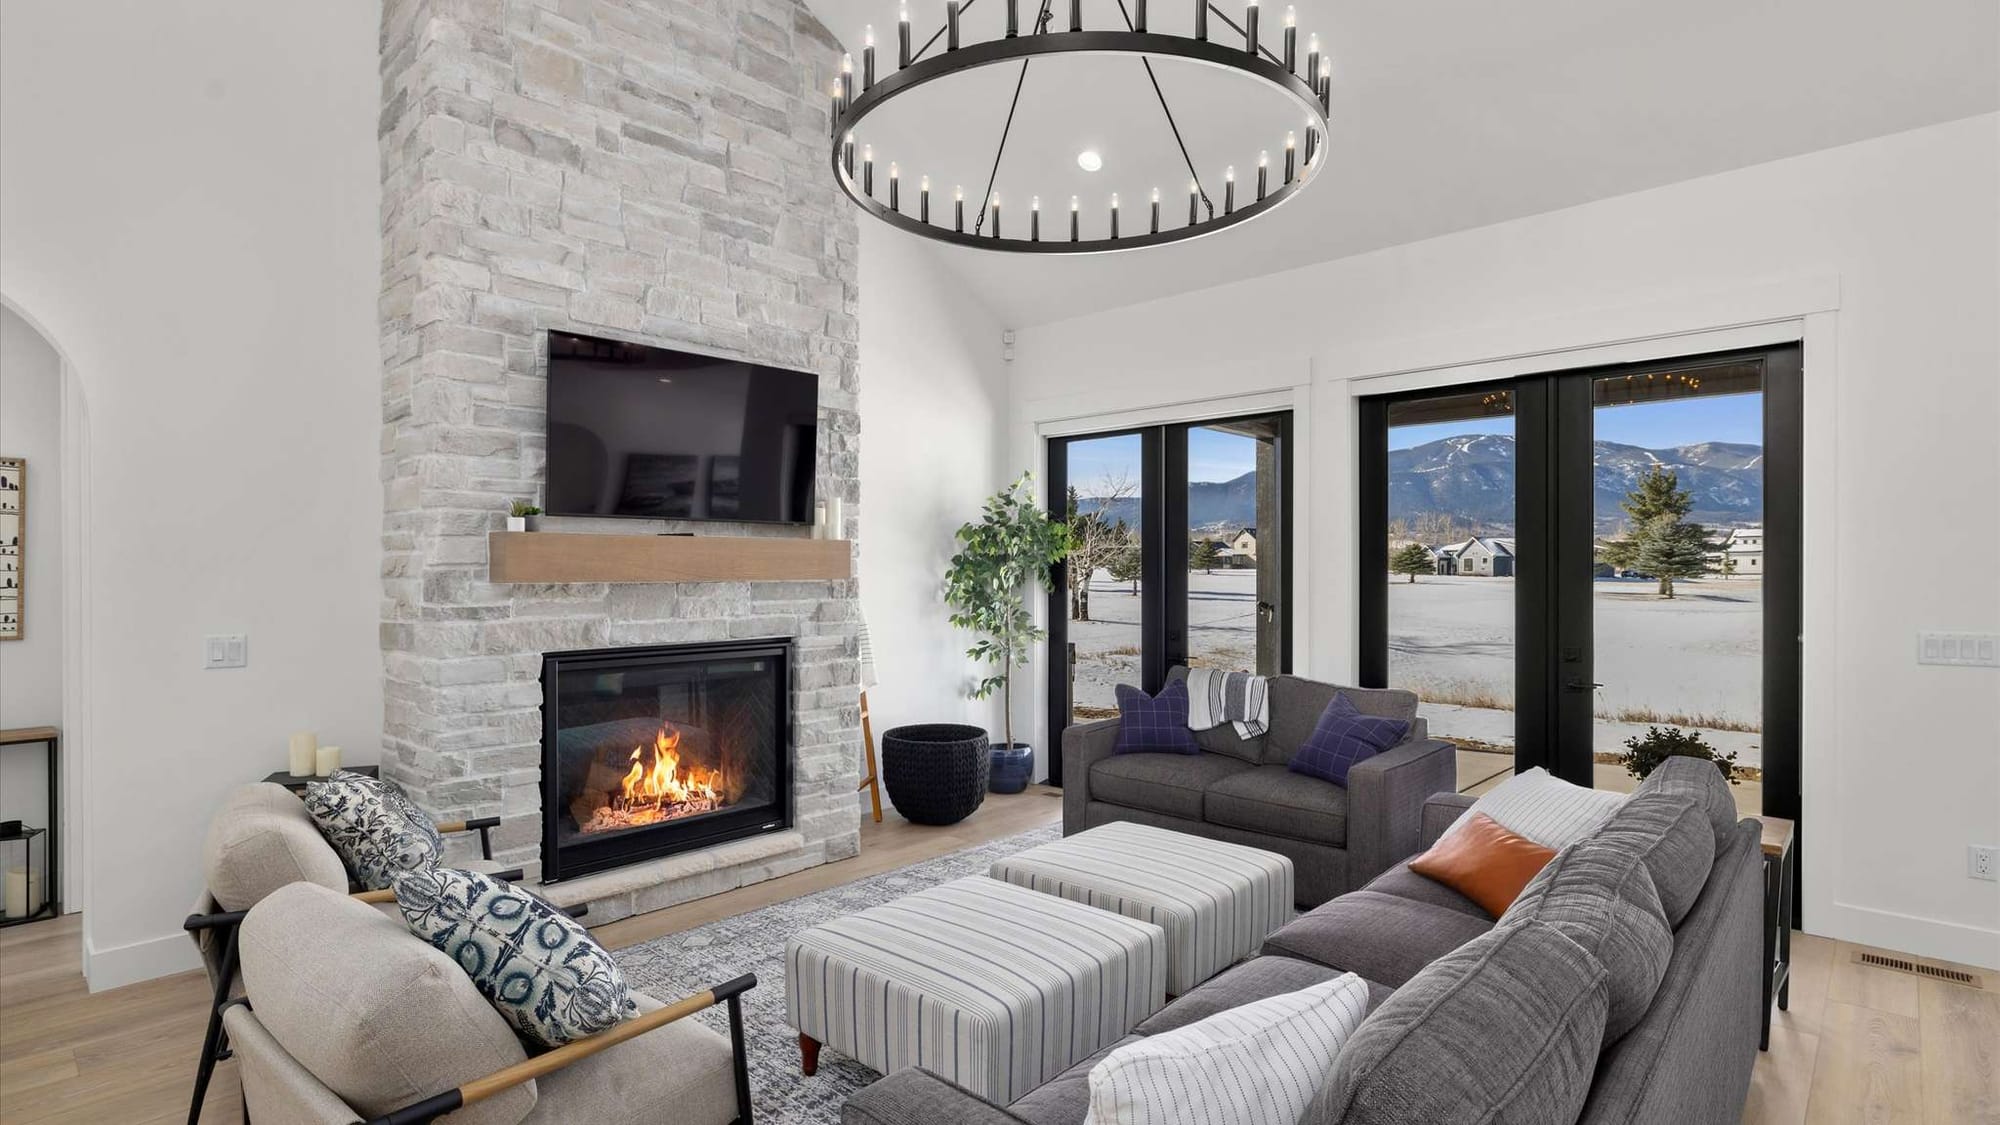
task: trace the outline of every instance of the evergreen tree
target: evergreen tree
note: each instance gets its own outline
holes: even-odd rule
[[[1435,574],[1435,564],[1426,548],[1420,543],[1412,542],[1401,548],[1392,555],[1389,561],[1390,571],[1395,574],[1409,575],[1409,580],[1412,584],[1418,574]]]
[[[1693,505],[1692,493],[1679,487],[1677,474],[1657,464],[1620,503],[1629,518],[1627,535],[1604,545],[1603,560],[1620,569],[1635,569],[1658,578],[1660,597],[1674,598],[1673,579],[1697,576],[1704,572],[1707,531],[1700,525],[1685,520]]]
[[[1143,559],[1140,546],[1131,540],[1128,532],[1126,545],[1110,554],[1107,569],[1114,580],[1130,583],[1131,594],[1137,595],[1139,591],[1138,584],[1142,574]],[[1120,529],[1125,528],[1121,520]]]
[[[1195,542],[1190,554],[1189,565],[1190,570],[1198,569],[1210,574],[1217,558],[1217,551],[1213,540],[1201,539]]]

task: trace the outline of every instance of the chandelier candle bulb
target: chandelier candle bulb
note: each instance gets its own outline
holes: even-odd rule
[[[909,67],[911,59],[912,42],[910,16],[907,5],[903,5],[899,11],[898,38],[899,44],[898,69]]]
[[[1195,23],[1194,39],[1205,42],[1208,38],[1208,0],[1196,0]]]
[[[1245,50],[1253,56],[1257,53],[1259,45],[1259,6],[1256,0],[1249,0],[1246,8],[1244,29],[1245,37]]]
[[[1133,11],[1133,31],[1144,33],[1147,29],[1147,0],[1134,0]]]
[[[842,112],[844,112],[851,106],[854,92],[853,87],[854,80],[853,69],[853,62],[851,54],[843,54],[841,65],[841,75],[840,79]]]
[[[889,205],[891,210],[900,212],[899,186],[899,169],[896,163],[892,161],[889,172]]]
[[[1226,167],[1225,176],[1225,198],[1224,211],[1225,215],[1233,214],[1235,191],[1235,177],[1233,165]]]
[[[1017,37],[1019,32],[1019,21],[1018,0],[1007,0],[1006,9],[1005,38],[1011,38]]]
[[[954,188],[954,201],[955,231],[960,233],[964,231],[963,222],[964,215],[963,202],[963,193],[962,186]]]
[[[839,135],[839,121],[842,111],[841,89],[836,81],[831,87],[830,98],[830,112],[829,116],[831,133],[834,137]]]
[[[1268,152],[1260,151],[1258,166],[1257,200],[1261,202],[1266,198],[1267,189]]]
[[[851,181],[855,168],[855,140],[853,132],[849,130],[845,136],[843,146],[843,160],[847,175]]]
[[[1079,241],[1080,235],[1080,201],[1078,197],[1073,195],[1070,211],[1070,241],[1075,242]]]
[[[873,194],[873,164],[872,145],[866,145],[863,150],[863,187],[864,193],[872,198]]]
[[[947,0],[946,7],[947,39],[947,50],[956,51],[960,45],[960,0]],[[1010,37],[1015,34],[1014,25],[1014,0],[1009,0],[1009,29],[1007,33]]]
[[[1039,219],[1039,195],[1031,197],[1031,241],[1040,242]]]
[[[920,180],[920,221],[926,224],[930,222],[930,210],[929,206],[930,188],[928,176],[924,175]]]
[[[1295,177],[1296,151],[1296,133],[1288,132],[1285,144],[1285,158],[1284,183],[1287,187],[1292,183]]]
[[[1160,190],[1156,187],[1152,189],[1150,209],[1150,233],[1157,234],[1160,228]]]
[[[875,76],[875,50],[874,35],[872,25],[866,25],[864,29],[863,76],[863,88],[864,92],[874,84]]]
[[[1198,209],[1200,192],[1198,181],[1191,180],[1189,190],[1189,214],[1188,227],[1196,226],[1200,218]]]
[[[1308,44],[1308,50],[1305,77],[1309,85],[1313,84],[1320,68],[1320,49],[1317,34],[1309,35]]]
[[[1317,89],[1323,112],[1330,114],[1331,64],[1330,58],[1321,58]]]
[[[1001,237],[1001,202],[1000,197],[996,191],[991,198],[991,212],[992,230],[991,237],[997,239]]]
[[[1069,31],[1074,32],[1079,32],[1083,30],[1082,15],[1082,5],[1081,0],[1070,0],[1069,9]]]
[[[1110,210],[1110,237],[1114,239],[1118,238],[1120,234],[1119,225],[1119,200],[1117,194],[1113,193],[1111,197]]]
[[[1283,66],[1288,73],[1296,71],[1297,41],[1297,34],[1295,22],[1295,8],[1288,6],[1283,19]]]

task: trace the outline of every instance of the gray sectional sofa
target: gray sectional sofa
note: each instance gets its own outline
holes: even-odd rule
[[[1739,821],[1727,785],[1709,762],[1677,757],[1664,763],[1597,833],[1563,850],[1497,921],[1464,897],[1397,864],[1365,887],[1305,914],[1270,937],[1260,955],[1223,972],[1135,1027],[1131,1035],[1004,1108],[977,1098],[925,1069],[903,1069],[856,1094],[843,1109],[844,1125],[1077,1125],[1086,1118],[1089,1070],[1112,1048],[1265,997],[1290,992],[1353,970],[1370,983],[1371,1013],[1344,1045],[1302,1125],[1722,1125],[1740,1120],[1758,1044],[1762,907],[1759,832],[1755,821]],[[1471,804],[1470,799],[1447,791],[1424,803],[1419,842],[1427,847]]]
[[[1070,727],[1063,736],[1064,833],[1068,835],[1114,821],[1132,821],[1266,849],[1289,857],[1295,864],[1298,904],[1309,908],[1359,886],[1418,850],[1418,826],[1425,798],[1456,789],[1456,757],[1451,744],[1428,738],[1424,720],[1416,716],[1418,698],[1408,691],[1347,688],[1294,676],[1277,676],[1270,681],[1270,727],[1260,739],[1241,740],[1228,723],[1196,734],[1200,755],[1149,753],[1113,755],[1120,721],[1111,719]],[[1348,787],[1289,771],[1285,765],[1312,730],[1336,691],[1346,694],[1361,713],[1410,721],[1411,729],[1403,742],[1351,769]],[[1174,668],[1169,679],[1185,679],[1186,669]]]

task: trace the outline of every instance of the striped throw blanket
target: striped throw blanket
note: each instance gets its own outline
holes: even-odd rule
[[[1239,738],[1248,739],[1263,736],[1269,724],[1269,678],[1245,672],[1226,672],[1203,668],[1189,668],[1187,682],[1190,700],[1188,726],[1192,730],[1207,730],[1225,721],[1231,722]]]

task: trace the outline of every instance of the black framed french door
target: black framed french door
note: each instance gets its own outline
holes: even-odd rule
[[[1266,413],[1047,438],[1045,476],[1050,513],[1069,523],[1076,548],[1070,559],[1056,568],[1049,586],[1048,756],[1050,784],[1061,784],[1061,732],[1073,723],[1115,715],[1114,687],[1123,682],[1157,693],[1172,666],[1193,664],[1277,674],[1291,670],[1291,501],[1294,485],[1291,412]]]
[[[1801,348],[1787,345],[1652,362],[1574,370],[1360,400],[1359,669],[1364,685],[1410,687],[1425,698],[1432,732],[1460,744],[1460,788],[1479,792],[1507,773],[1539,765],[1578,784],[1627,789],[1636,783],[1620,762],[1630,740],[1655,727],[1693,732],[1720,752],[1738,754],[1738,803],[1744,810],[1797,819],[1799,807],[1803,389]]]

